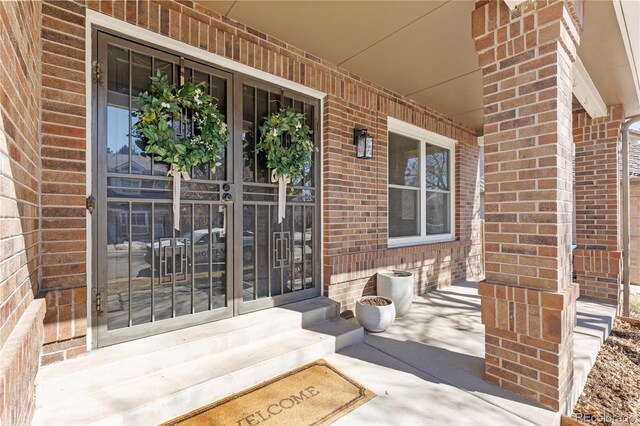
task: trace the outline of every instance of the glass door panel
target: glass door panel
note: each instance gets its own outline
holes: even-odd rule
[[[153,235],[153,243],[149,255],[152,266],[152,271],[154,286],[154,320],[161,320],[173,317],[173,292],[172,267],[171,262],[167,260],[173,258],[173,217],[172,206],[169,204],[159,204],[154,206],[154,222],[152,227]]]

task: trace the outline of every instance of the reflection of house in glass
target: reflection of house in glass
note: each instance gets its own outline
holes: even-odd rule
[[[107,219],[108,233],[108,244],[118,244],[128,242],[128,229],[131,225],[131,237],[132,241],[150,242],[152,220],[150,210],[136,210],[129,213],[129,207],[125,204],[117,204],[108,209]],[[163,233],[163,230],[156,229],[157,232]],[[156,227],[162,227],[162,224],[157,224]],[[129,224],[129,216],[131,219],[131,224]]]
[[[149,161],[148,157],[135,156],[131,157],[127,154],[121,154],[107,153],[108,169],[116,173],[125,174],[131,172],[131,174],[144,174],[148,170],[146,165]],[[115,195],[120,194],[125,195],[136,195],[140,194],[141,181],[138,179],[129,179],[121,175],[110,179],[110,186],[115,188],[111,190]]]

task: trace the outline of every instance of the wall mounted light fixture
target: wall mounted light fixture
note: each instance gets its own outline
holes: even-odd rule
[[[356,145],[356,157],[360,159],[371,159],[373,154],[373,139],[368,133],[367,129],[354,128],[354,145]]]

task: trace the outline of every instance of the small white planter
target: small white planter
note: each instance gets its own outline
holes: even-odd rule
[[[355,311],[358,322],[367,330],[373,332],[381,332],[391,327],[394,321],[396,312],[395,305],[391,299],[379,296],[364,296],[356,301]],[[381,298],[387,300],[390,304],[383,306],[374,306],[363,304],[363,300]]]
[[[409,311],[413,301],[414,283],[414,273],[401,270],[385,270],[377,272],[377,294],[384,297],[390,298],[396,306],[396,317],[402,317]]]

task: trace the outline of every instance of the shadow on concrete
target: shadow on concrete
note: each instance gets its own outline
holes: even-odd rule
[[[588,335],[600,338],[603,343],[610,334],[613,327],[613,319],[610,315],[589,313],[582,311],[577,311],[577,326],[573,333],[589,334]]]
[[[442,348],[411,341],[400,341],[373,334],[367,334],[365,338],[365,344],[395,359],[405,363],[408,369],[416,369],[425,375],[426,379],[435,383],[443,383],[471,393],[480,393],[530,405],[538,406],[524,398],[484,381],[484,358],[472,356]]]
[[[463,283],[415,297],[410,314],[398,319],[392,328],[383,333],[369,333],[365,334],[364,348],[355,347],[344,350],[340,354],[383,367],[412,374],[427,382],[444,385],[450,398],[460,397],[462,392],[482,400],[527,421],[533,422],[542,415],[546,417],[556,415],[541,406],[511,392],[484,381],[484,329],[480,320],[480,299],[476,291],[477,283]]]
[[[538,424],[546,423],[543,419],[550,421],[559,415],[527,399],[494,385],[487,383],[484,379],[484,329],[480,317],[480,298],[477,293],[477,283],[466,282],[415,297],[411,312],[403,318],[397,319],[393,327],[382,333],[366,333],[363,349],[346,349],[341,354],[384,367],[412,374],[427,382],[450,386],[478,398],[527,421]],[[577,323],[574,331],[576,382],[574,386],[578,396],[584,385],[582,376],[586,377],[602,343],[610,334],[615,316],[615,307],[580,299],[577,304]],[[572,406],[575,397],[568,402]]]

